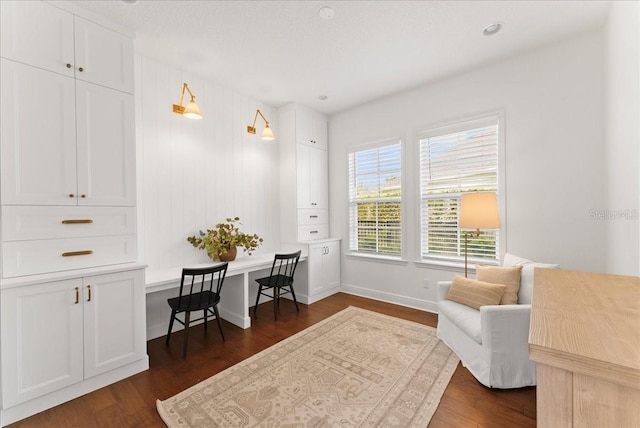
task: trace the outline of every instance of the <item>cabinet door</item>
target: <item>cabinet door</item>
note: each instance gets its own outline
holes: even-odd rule
[[[0,48],[1,56],[20,62],[69,76],[74,76],[74,52],[73,15],[47,3],[40,1],[1,1],[0,6]]]
[[[76,145],[74,79],[8,60],[1,59],[1,127],[2,203],[16,205],[76,205]]]
[[[322,208],[328,208],[328,171],[327,152],[304,144],[297,144],[296,168],[297,170],[297,204],[298,208],[311,208],[315,209]]]
[[[128,37],[76,16],[75,21],[75,52],[76,78],[133,94],[133,40]]]
[[[323,266],[323,260],[325,249],[325,245],[320,244],[309,245],[308,266],[308,285],[309,289],[308,292],[310,296],[312,296],[323,289],[325,284],[326,284],[325,273]]]
[[[145,295],[143,270],[136,270],[88,277],[84,279],[83,293],[84,305],[84,341],[85,345],[84,358],[84,366],[85,378],[89,378],[143,358],[146,353],[145,308]]]
[[[1,338],[2,362],[2,396],[4,408],[35,398],[81,381],[83,377],[82,360],[83,356],[82,345],[83,326],[82,315],[82,301],[79,296],[76,301],[76,292],[81,293],[82,282],[78,279],[54,282],[2,290]]]
[[[296,142],[318,148],[327,150],[327,123],[325,119],[315,112],[303,108],[297,107],[295,115]]]
[[[134,104],[133,95],[77,80],[76,88],[77,122],[78,195],[78,205],[109,206],[135,206],[135,151]]]
[[[325,243],[326,250],[323,259],[323,267],[325,274],[325,287],[328,289],[336,287],[340,285],[340,241],[334,241]]]

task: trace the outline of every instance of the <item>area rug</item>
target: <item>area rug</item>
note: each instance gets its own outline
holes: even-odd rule
[[[434,413],[459,361],[456,355],[438,339],[435,328],[354,307],[350,307],[306,329],[164,401],[157,400],[158,412],[168,427],[315,427],[426,427]]]

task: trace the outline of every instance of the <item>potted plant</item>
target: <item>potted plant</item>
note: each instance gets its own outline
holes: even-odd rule
[[[255,234],[247,234],[240,231],[237,225],[241,225],[239,216],[234,218],[226,218],[225,222],[216,224],[214,229],[207,229],[206,232],[200,231],[198,236],[191,236],[186,239],[196,248],[206,250],[209,257],[214,261],[230,261],[234,260],[237,252],[237,247],[242,247],[249,255],[262,244],[263,239]]]

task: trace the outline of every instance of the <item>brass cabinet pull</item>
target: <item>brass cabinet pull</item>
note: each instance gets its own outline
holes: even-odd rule
[[[62,253],[62,256],[65,257],[78,256],[85,255],[89,255],[93,254],[93,251],[91,250],[86,250],[82,251],[78,251],[68,252]]]
[[[61,224],[88,224],[93,223],[93,220],[91,219],[69,219],[67,220],[62,220]]]
[[[71,64],[70,63],[66,63],[66,68],[71,68]]]
[[[87,302],[91,302],[91,286],[89,285],[87,286],[88,294],[88,298]]]
[[[73,198],[76,196],[72,193],[68,195],[69,198]]]
[[[82,198],[86,198],[86,195],[85,194],[81,194],[80,198],[81,197]]]
[[[318,218],[318,215],[310,215],[309,218],[314,219]]]
[[[310,234],[315,234],[320,233],[316,230],[312,230],[311,232],[310,230]]]
[[[78,304],[79,302],[79,287],[75,287],[75,304]]]
[[[78,71],[79,70],[81,72],[85,71],[84,70],[83,67],[79,67]]]

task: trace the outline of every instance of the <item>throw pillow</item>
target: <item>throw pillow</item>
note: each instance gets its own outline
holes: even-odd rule
[[[479,281],[505,285],[506,287],[505,291],[501,299],[500,304],[518,304],[518,293],[520,286],[520,282],[522,266],[504,267],[476,265],[476,279]]]
[[[538,263],[506,252],[503,262],[503,266],[522,266],[519,296],[519,304],[531,304],[531,299],[534,282],[534,270],[536,267],[543,268],[559,268],[559,264],[554,264]]]
[[[502,284],[494,284],[475,280],[463,277],[459,275],[455,275],[453,279],[451,287],[447,295],[446,299],[474,308],[479,310],[481,306],[490,305],[498,305],[504,293],[506,286]]]

